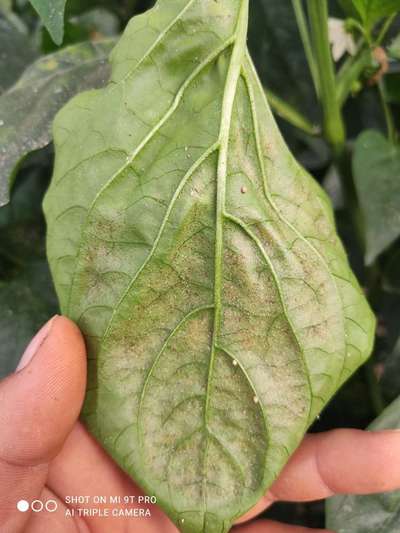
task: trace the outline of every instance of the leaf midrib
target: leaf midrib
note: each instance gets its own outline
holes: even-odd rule
[[[222,312],[222,285],[224,226],[226,207],[226,184],[228,161],[229,144],[233,107],[243,62],[245,56],[248,18],[248,0],[243,0],[240,9],[235,34],[235,42],[232,52],[224,90],[220,124],[217,172],[216,224],[215,249],[214,294],[214,317],[213,334],[208,381],[207,396],[205,410],[205,423],[207,427],[208,407],[209,403],[211,378],[215,356],[215,349],[220,331]]]
[[[225,84],[222,106],[219,139],[220,143],[218,156],[217,179],[216,220],[215,245],[214,297],[214,319],[211,351],[210,356],[204,412],[204,427],[208,431],[210,407],[210,402],[212,391],[214,366],[217,350],[217,342],[220,334],[222,315],[222,296],[223,254],[224,228],[226,205],[226,180],[227,176],[229,144],[233,107],[246,49],[249,0],[242,0],[235,32],[235,41],[231,56],[230,63]],[[210,439],[209,435],[206,439],[203,462],[203,477],[202,481],[203,509],[205,514],[207,507],[207,462]],[[202,522],[204,531],[206,527],[205,515]]]

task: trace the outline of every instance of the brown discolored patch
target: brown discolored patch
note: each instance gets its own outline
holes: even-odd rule
[[[387,55],[383,47],[378,47],[374,49],[372,54],[374,59],[376,60],[379,66],[378,70],[370,77],[368,81],[368,85],[372,86],[378,84],[379,82],[388,71],[389,69],[389,61]]]

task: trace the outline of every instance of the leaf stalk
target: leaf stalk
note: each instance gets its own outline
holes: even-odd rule
[[[327,140],[332,147],[336,158],[340,158],[345,146],[345,127],[337,95],[334,65],[328,35],[328,7],[327,0],[308,0],[308,4],[311,34],[312,41],[315,52],[315,57],[318,70],[320,93],[320,100],[324,116],[324,133]]]
[[[266,96],[271,107],[278,116],[293,126],[307,134],[313,136],[321,134],[319,126],[314,124],[310,121],[301,113],[296,109],[269,89],[265,89]]]
[[[310,35],[306,16],[304,11],[303,6],[302,0],[292,0],[293,9],[294,11],[297,24],[303,45],[311,75],[315,90],[318,97],[320,92],[319,82],[318,69],[314,54]]]

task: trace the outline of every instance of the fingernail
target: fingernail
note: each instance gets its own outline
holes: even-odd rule
[[[30,342],[21,358],[17,367],[16,371],[23,369],[32,359],[35,354],[48,336],[51,330],[54,320],[58,315],[55,315],[43,326],[33,338]]]

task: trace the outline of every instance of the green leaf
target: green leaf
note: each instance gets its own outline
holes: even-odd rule
[[[388,259],[383,269],[382,277],[383,279],[383,287],[386,291],[395,293],[400,295],[400,248],[394,250]]]
[[[0,379],[15,370],[18,362],[27,344],[38,330],[57,310],[57,305],[46,260],[33,260],[17,275],[10,281],[0,283]]]
[[[400,0],[351,0],[365,26],[369,30],[380,20],[393,14],[400,11]]]
[[[23,24],[17,17],[11,15],[7,17],[3,16],[0,11],[0,95],[16,81],[28,64],[34,60],[36,53]]]
[[[398,533],[400,520],[400,491],[389,492],[365,496],[347,495],[336,496],[327,500],[327,528],[340,533],[385,533]],[[369,429],[373,431],[392,429],[400,429],[400,396],[370,425]]]
[[[62,44],[64,32],[64,15],[66,0],[30,0],[30,2],[41,18],[43,23],[49,32],[53,40],[58,45]]]
[[[114,37],[118,35],[120,31],[120,23],[118,17],[114,14],[104,9],[99,8],[88,11],[76,16],[69,18],[65,25],[64,34],[63,47],[68,46],[86,41],[98,41],[107,37]],[[47,31],[42,32],[41,44],[42,50],[46,53],[51,53],[60,49],[55,45]]]
[[[400,32],[393,40],[388,48],[388,52],[391,58],[400,60]]]
[[[12,0],[0,0],[0,10],[4,11],[2,12],[7,12],[11,11],[12,7]]]
[[[266,491],[301,440],[306,429],[340,385],[370,355],[375,319],[348,265],[346,255],[335,231],[331,206],[324,192],[292,157],[278,131],[264,93],[246,50],[248,1],[242,0],[160,0],[152,10],[132,20],[112,54],[112,81],[105,89],[79,94],[57,115],[54,125],[56,156],[54,175],[44,204],[48,227],[48,256],[62,311],[76,321],[86,336],[89,349],[89,385],[83,415],[87,425],[116,461],[160,504],[183,532],[228,532],[234,519],[253,506]]]
[[[17,185],[13,191],[11,203],[0,210],[0,379],[15,369],[16,364],[26,345],[45,321],[57,311],[57,303],[45,255],[45,225],[41,207],[41,203],[49,178],[49,166],[42,152],[33,155],[25,162],[19,174]]]
[[[400,236],[400,219],[398,214],[400,198],[400,148],[391,144],[380,132],[370,130],[361,134],[356,142],[353,161],[353,167],[354,179],[364,220],[366,249],[365,258],[367,264],[371,264],[375,258]]]
[[[357,8],[355,6],[355,2],[352,0],[338,0],[338,4],[342,9],[344,13],[350,17],[357,17],[359,13],[358,12]]]
[[[384,91],[384,95],[386,102],[396,104],[400,104],[400,72],[397,73],[389,74],[385,76],[383,87]]]
[[[9,201],[9,188],[12,183],[16,165],[28,153],[48,145],[51,140],[51,125],[56,112],[74,95],[82,90],[103,85],[108,78],[109,70],[105,58],[115,43],[111,40],[75,45],[40,59],[27,69],[17,84],[0,97],[0,207]]]

